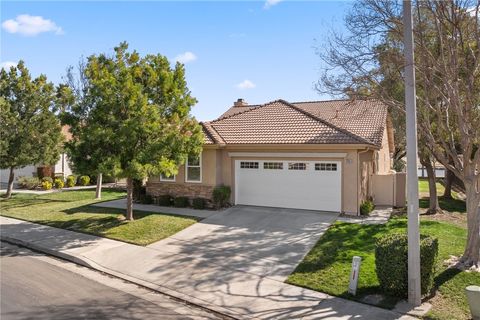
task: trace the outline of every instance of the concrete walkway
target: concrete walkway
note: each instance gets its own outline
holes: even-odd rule
[[[377,206],[368,216],[349,216],[345,215],[338,218],[337,220],[343,222],[369,225],[374,224],[383,224],[387,223],[390,218],[394,208],[387,206]]]
[[[411,319],[394,312],[334,297],[321,293],[283,283],[283,281],[331,223],[336,219],[336,215],[324,213],[281,211],[285,209],[260,210],[249,207],[234,207],[214,215],[166,239],[146,247],[137,246],[117,241],[31,223],[0,216],[1,238],[73,261],[185,300],[239,319]],[[293,225],[285,230],[286,222]]]

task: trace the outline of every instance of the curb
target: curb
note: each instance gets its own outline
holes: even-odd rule
[[[75,255],[67,254],[37,245],[34,243],[21,240],[3,235],[0,235],[0,240],[14,245],[18,245],[62,259],[109,275],[148,289],[169,297],[177,301],[199,308],[216,315],[223,319],[228,320],[254,319],[254,318],[235,313],[228,309],[220,307],[199,299],[170,289],[163,286],[154,284],[147,281],[132,277],[116,271],[111,270],[96,263],[85,257],[79,257]]]

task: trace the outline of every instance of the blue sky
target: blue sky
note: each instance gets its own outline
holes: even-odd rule
[[[34,76],[44,72],[53,83],[59,83],[68,65],[76,65],[81,57],[104,52],[108,53],[122,41],[127,41],[132,49],[136,49],[140,54],[159,53],[166,56],[172,61],[179,59],[185,62],[188,86],[199,102],[191,112],[200,120],[210,120],[216,118],[238,98],[243,98],[251,104],[263,103],[280,98],[290,101],[316,100],[329,98],[315,93],[314,86],[322,66],[314,48],[322,43],[331,28],[341,29],[343,16],[350,6],[349,2],[314,1],[302,2],[268,0],[271,2],[225,2],[214,1],[208,2],[95,2],[61,2],[57,1],[47,2],[2,1],[0,5],[2,26],[0,62],[4,64],[23,59]]]

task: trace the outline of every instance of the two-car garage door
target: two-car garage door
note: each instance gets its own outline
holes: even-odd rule
[[[304,209],[341,212],[341,161],[335,161],[260,160],[259,160],[235,160],[235,200],[236,204]]]

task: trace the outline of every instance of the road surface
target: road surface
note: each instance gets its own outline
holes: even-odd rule
[[[40,254],[27,249],[0,242],[0,274],[1,320],[20,319],[161,319],[169,320],[174,319],[220,319],[214,315],[151,291],[87,268]]]

